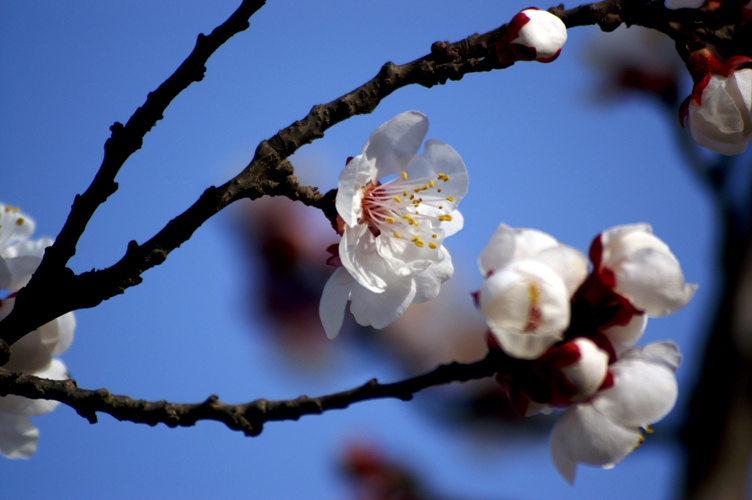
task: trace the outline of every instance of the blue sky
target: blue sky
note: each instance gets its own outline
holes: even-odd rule
[[[681,397],[686,398],[699,361],[699,339],[712,307],[715,261],[715,215],[707,193],[690,175],[675,144],[676,120],[653,103],[636,99],[613,105],[595,104],[593,71],[582,62],[598,28],[572,29],[561,57],[552,64],[520,63],[504,71],[475,75],[431,89],[411,86],[390,96],[370,115],[356,117],[332,128],[323,139],[301,149],[292,160],[303,182],[331,190],[347,156],[357,155],[372,130],[398,113],[415,108],[432,121],[428,136],[447,142],[461,154],[470,171],[470,192],[460,206],[466,221],[464,230],[447,242],[457,265],[456,281],[469,292],[481,284],[474,261],[499,223],[538,228],[585,252],[595,234],[618,223],[649,222],[682,262],[688,281],[701,284],[694,301],[676,316],[650,321],[644,342],[671,337],[680,343],[686,359],[679,373]],[[549,459],[547,437],[525,440],[510,433],[484,443],[436,422],[414,403],[382,400],[293,422],[270,423],[259,438],[247,439],[214,422],[182,430],[122,423],[105,416],[92,426],[66,406],[35,420],[42,434],[38,454],[29,461],[0,460],[2,498],[127,498],[164,495],[203,498],[252,494],[256,498],[345,499],[350,493],[337,467],[345,444],[353,437],[368,436],[391,455],[411,465],[432,490],[469,498],[603,498],[668,499],[678,472],[678,451],[656,438],[612,471],[583,468],[573,489],[559,477]],[[403,64],[427,53],[434,40],[456,40],[500,26],[529,2],[272,1],[251,19],[251,28],[233,38],[208,61],[206,78],[180,94],[118,176],[119,190],[95,213],[70,267],[79,272],[116,263],[132,238],[142,243],[193,202],[208,185],[223,183],[248,163],[258,142],[307,114],[311,106],[334,99],[369,80],[387,60]],[[101,161],[103,145],[113,121],[123,122],[189,53],[199,32],[208,33],[237,7],[238,0],[131,2],[2,2],[0,15],[0,200],[20,207],[37,220],[37,236],[56,236],[75,196],[87,187]],[[241,298],[247,288],[236,271],[246,265],[236,231],[237,209],[232,207],[208,222],[163,265],[144,274],[144,283],[94,309],[77,312],[76,340],[64,359],[80,386],[146,399],[198,402],[215,393],[228,403],[316,395],[348,389],[373,377],[392,382],[402,376],[392,363],[367,353],[340,336],[329,369],[313,373],[292,365],[247,316]],[[665,426],[677,423],[686,399],[681,400]]]

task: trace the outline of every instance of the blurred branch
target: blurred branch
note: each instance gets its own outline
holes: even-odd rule
[[[97,423],[97,412],[106,413],[119,420],[152,425],[163,423],[170,427],[191,426],[200,420],[213,420],[221,422],[231,429],[240,431],[249,436],[256,436],[261,433],[264,423],[269,421],[296,420],[305,415],[321,414],[329,410],[346,408],[355,403],[369,400],[390,398],[408,401],[417,392],[429,387],[493,376],[505,358],[497,351],[492,351],[482,360],[467,364],[455,362],[439,366],[430,372],[397,383],[381,384],[375,379],[351,390],[315,398],[303,396],[293,400],[272,401],[261,399],[245,404],[231,405],[220,402],[214,394],[201,404],[179,404],[162,401],[152,402],[114,395],[105,389],[87,390],[78,388],[74,380],[49,380],[0,369],[0,396],[13,394],[32,399],[52,399],[70,406],[91,423]]]

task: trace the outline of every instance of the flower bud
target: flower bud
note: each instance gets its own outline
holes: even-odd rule
[[[507,27],[507,31],[496,46],[497,55],[502,63],[511,64],[517,61],[524,61],[535,60],[541,62],[551,62],[557,58],[567,40],[567,30],[561,19],[551,13],[534,8],[530,8],[522,11],[513,17]]]
[[[693,139],[700,145],[718,153],[726,155],[735,155],[743,152],[752,138],[752,70],[748,66],[752,63],[752,59],[745,56],[735,56],[726,61],[719,71],[708,73],[700,79],[693,73],[696,82],[691,96],[685,101],[680,112],[682,124],[688,126]]]

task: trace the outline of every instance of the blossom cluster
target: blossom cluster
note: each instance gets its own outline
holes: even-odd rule
[[[643,223],[616,227],[597,235],[590,248],[591,272],[584,254],[564,245],[549,235],[533,229],[514,229],[502,223],[480,256],[479,267],[485,279],[482,287],[475,295],[477,305],[487,320],[489,345],[504,356],[496,379],[505,390],[515,411],[521,415],[549,412],[554,408],[567,408],[553,430],[551,441],[554,464],[568,481],[573,483],[578,462],[609,468],[622,460],[641,443],[650,425],[664,417],[673,407],[677,394],[675,374],[681,359],[677,345],[668,340],[635,348],[644,331],[648,317],[659,317],[672,313],[688,304],[697,286],[687,284],[678,261],[666,244],[653,235],[651,227]]]
[[[0,320],[4,319],[14,307],[16,292],[26,285],[41,261],[45,248],[53,243],[49,238],[29,240],[35,228],[35,222],[17,208],[0,203],[0,288],[9,292],[0,302]],[[2,369],[57,380],[68,379],[64,363],[54,356],[64,353],[72,343],[76,322],[73,313],[67,313],[29,333],[13,344],[11,359]],[[40,434],[29,417],[46,414],[55,409],[60,402],[48,400],[32,400],[19,396],[9,395],[0,398],[0,453],[10,458],[30,458],[36,451]]]

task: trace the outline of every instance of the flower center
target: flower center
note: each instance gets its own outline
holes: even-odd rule
[[[442,222],[453,221],[449,212],[454,211],[456,205],[454,197],[441,194],[451,178],[444,173],[431,178],[426,177],[409,181],[406,171],[399,176],[384,183],[369,183],[363,188],[364,194],[362,201],[363,215],[360,223],[368,224],[370,230],[376,237],[384,233],[398,239],[407,238],[418,248],[427,247],[434,250],[441,246],[443,239],[443,231],[438,230]]]
[[[19,207],[13,207],[8,205],[2,210],[0,210],[0,249],[10,240],[16,229],[25,223],[25,219],[17,215],[20,210]]]

